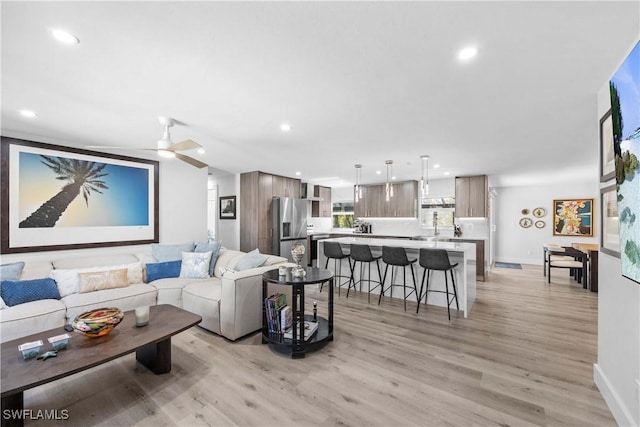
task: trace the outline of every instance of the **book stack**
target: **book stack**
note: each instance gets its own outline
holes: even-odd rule
[[[282,334],[286,327],[286,317],[288,316],[290,326],[291,320],[291,309],[286,303],[286,295],[280,293],[272,295],[265,299],[265,305],[268,330],[270,334]],[[283,316],[285,321],[284,324],[285,328],[283,328]]]

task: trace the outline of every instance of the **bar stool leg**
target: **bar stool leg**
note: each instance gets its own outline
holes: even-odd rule
[[[418,294],[414,271],[413,264],[410,264],[411,271],[414,288],[414,292],[416,297],[417,303],[418,307],[420,303],[420,297]]]
[[[451,320],[450,315],[450,301],[449,294],[448,279],[445,270],[444,274],[445,278],[446,293],[447,305],[448,315],[449,321]]]
[[[382,304],[381,303],[381,300],[384,295],[384,284],[386,281],[387,274],[389,266],[388,263],[385,267],[383,279],[382,278],[381,292],[379,296],[378,305]],[[393,274],[393,269],[392,271],[392,276]]]
[[[426,268],[423,272],[420,288],[420,292],[418,296],[417,297],[417,304],[416,313],[419,313],[419,309],[421,300],[423,295],[424,284],[426,272]]]
[[[459,310],[459,309],[456,286],[455,282],[455,278],[453,269],[450,270],[452,280],[454,296],[456,304],[456,309]]]
[[[406,290],[406,266],[403,266],[403,295],[404,311],[406,311],[406,297],[407,299]]]

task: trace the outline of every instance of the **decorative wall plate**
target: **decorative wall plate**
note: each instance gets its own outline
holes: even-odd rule
[[[546,215],[546,211],[545,209],[541,207],[538,207],[534,209],[532,213],[537,218],[541,218],[545,216]]]
[[[524,217],[520,219],[519,224],[521,227],[525,228],[529,228],[532,226],[533,222],[530,218]]]
[[[521,210],[521,214],[524,215],[528,215],[530,213],[529,209],[525,208]]]
[[[544,228],[546,224],[545,223],[544,221],[540,220],[536,221],[535,222],[535,227],[539,229]]]

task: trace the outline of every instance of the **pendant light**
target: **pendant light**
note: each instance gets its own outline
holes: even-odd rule
[[[362,166],[361,164],[357,164],[355,165],[356,173],[356,183],[354,189],[354,197],[355,203],[358,203],[361,198],[362,198],[361,177],[361,170]]]
[[[429,155],[423,155],[420,157],[421,161],[421,177],[420,181],[421,197],[422,199],[426,199],[429,193],[428,170],[428,165]]]
[[[387,178],[385,188],[385,199],[388,203],[393,196],[393,185],[390,181],[390,177],[392,176],[392,168],[393,160],[387,160],[385,162],[387,169]]]

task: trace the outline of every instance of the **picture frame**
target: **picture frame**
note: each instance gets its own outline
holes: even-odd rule
[[[600,189],[601,201],[601,239],[600,248],[601,252],[608,254],[615,257],[620,258],[620,243],[618,223],[619,219],[617,199],[616,186],[612,185]]]
[[[593,205],[594,199],[558,199],[553,201],[553,236],[560,236],[583,237],[589,237],[593,236],[594,229],[593,216]]]
[[[599,132],[600,138],[600,181],[605,182],[611,180],[615,175],[615,164],[614,141],[612,111],[610,108],[600,120]]]
[[[0,150],[1,182],[0,254],[132,245],[159,242],[159,162],[155,161],[18,139],[2,137]],[[78,173],[82,174],[82,184],[78,180]]]
[[[229,219],[236,220],[236,211],[237,207],[236,200],[236,196],[223,196],[219,197],[219,219]]]

